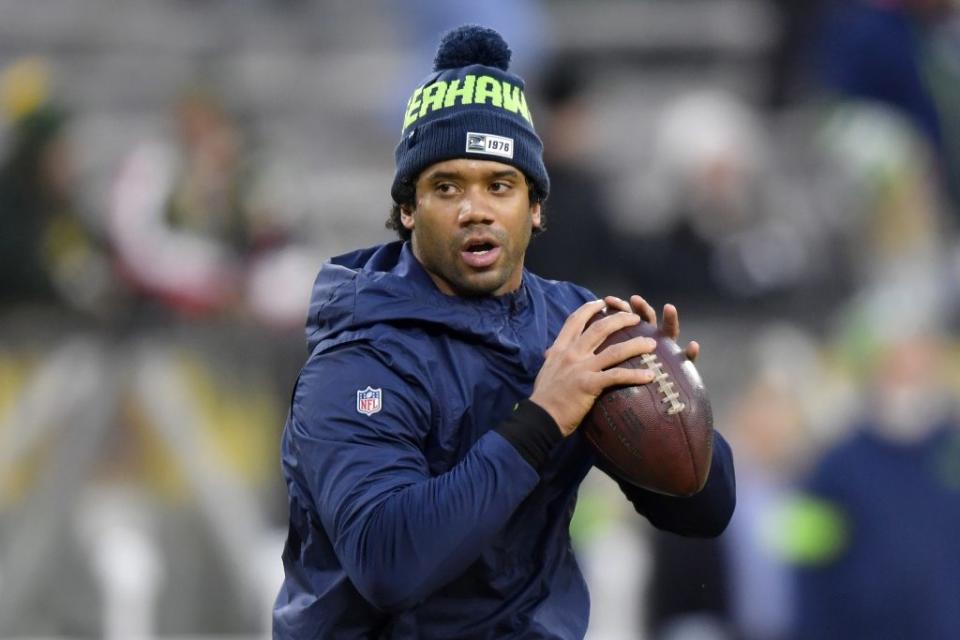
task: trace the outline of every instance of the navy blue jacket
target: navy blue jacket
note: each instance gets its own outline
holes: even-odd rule
[[[826,537],[833,540],[832,555],[799,570],[798,580],[797,638],[835,639],[868,638],[875,640],[927,639],[940,640],[960,638],[960,434],[953,423],[912,444],[894,443],[879,437],[867,424],[827,454],[813,474],[807,486],[809,493],[837,510],[837,533]]]
[[[596,461],[591,449],[578,433],[558,443],[540,469],[534,468],[508,439],[495,430],[529,394],[546,352],[569,313],[594,295],[571,284],[545,280],[525,271],[521,289],[505,296],[470,299],[443,295],[413,256],[408,244],[397,242],[337,257],[323,266],[315,285],[307,331],[311,354],[297,381],[282,441],[282,465],[289,492],[290,526],[284,554],[285,579],[274,608],[274,638],[582,638],[590,609],[587,590],[572,550],[568,529],[579,484]],[[689,535],[719,535],[733,512],[733,465],[728,445],[717,435],[711,474],[705,491],[690,499],[670,498],[626,487],[638,511],[658,526]]]

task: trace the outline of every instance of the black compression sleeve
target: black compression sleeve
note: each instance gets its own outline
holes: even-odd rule
[[[530,400],[521,401],[511,417],[498,426],[495,430],[514,446],[517,450],[533,468],[539,471],[555,445],[564,438],[558,426],[548,412]]]

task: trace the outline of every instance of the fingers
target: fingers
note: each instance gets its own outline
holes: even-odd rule
[[[607,306],[625,312],[631,313],[634,311],[627,302],[616,296],[607,296],[603,299]]]
[[[645,337],[635,337],[620,343],[608,346],[596,356],[596,365],[598,369],[608,369],[629,359],[646,353],[650,353],[654,351],[656,347],[656,342],[654,339]]]
[[[641,316],[641,318],[645,321],[655,325],[657,321],[655,310],[644,298],[638,295],[632,295],[630,299],[630,303],[635,313]]]
[[[653,381],[655,376],[654,372],[648,369],[633,369],[621,367],[615,367],[596,374],[596,381],[600,390],[615,386],[628,386],[648,384]]]
[[[671,304],[664,305],[663,319],[663,323],[661,327],[661,331],[670,338],[674,340],[678,339],[680,328],[678,314],[676,307]]]
[[[602,300],[596,300],[585,303],[571,314],[564,323],[559,332],[554,342],[554,348],[563,349],[565,348],[584,332],[584,327],[589,319],[598,312],[603,309],[606,303]]]
[[[593,353],[606,339],[610,335],[620,329],[640,323],[640,317],[632,313],[624,313],[616,312],[596,322],[584,331],[580,338],[585,353]]]
[[[663,322],[660,326],[661,332],[676,341],[680,333],[680,327],[678,310],[674,305],[669,303],[664,305],[663,312]],[[655,309],[640,295],[632,295],[629,302],[635,313],[641,316],[644,320],[653,324],[657,322]],[[699,344],[695,342],[690,342],[685,350],[685,354],[689,360],[694,361],[699,355]],[[611,305],[609,298],[620,300],[609,296],[607,304]]]

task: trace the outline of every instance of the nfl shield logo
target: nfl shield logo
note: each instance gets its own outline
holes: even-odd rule
[[[482,152],[486,152],[486,143],[485,136],[473,133],[467,133],[467,151]]]
[[[381,400],[382,396],[382,392],[380,388],[375,389],[368,386],[365,389],[357,391],[357,411],[362,414],[367,415],[371,415],[380,411],[382,406]]]

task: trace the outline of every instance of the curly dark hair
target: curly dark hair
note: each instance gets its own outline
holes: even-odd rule
[[[416,192],[414,183],[404,183],[399,190],[399,199],[392,204],[388,218],[385,223],[385,228],[397,231],[401,240],[408,241],[411,237],[411,231],[405,228],[401,221],[401,210],[403,206],[411,210],[415,208]],[[531,206],[537,203],[543,204],[545,197],[533,184],[531,180],[524,175],[525,180],[529,186],[529,201]],[[541,209],[541,225],[533,230],[533,234],[537,235],[546,229],[546,214]]]

